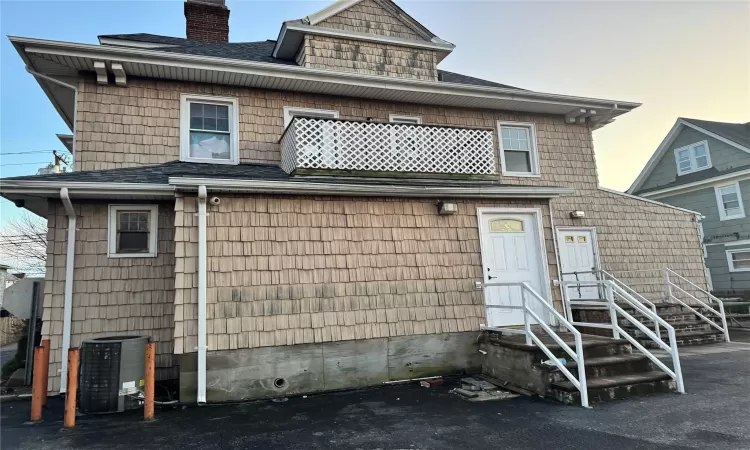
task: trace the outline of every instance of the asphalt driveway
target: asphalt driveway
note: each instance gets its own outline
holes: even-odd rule
[[[566,449],[606,448],[649,449],[706,448],[717,449],[750,449],[750,344],[731,344],[724,352],[683,356],[682,362],[688,395],[668,394],[596,405],[591,410],[563,405],[539,398],[526,397],[477,403],[468,402],[449,392],[450,385],[427,389],[411,384],[296,398],[280,403],[267,401],[241,404],[157,410],[157,422],[142,423],[140,411],[113,415],[79,417],[75,431],[62,430],[62,400],[52,398],[43,424],[27,425],[29,403],[19,401],[2,404],[1,442],[3,449],[61,449],[76,448],[118,450],[189,448],[212,449],[226,448],[351,449],[477,449],[494,448],[517,449],[543,448]]]

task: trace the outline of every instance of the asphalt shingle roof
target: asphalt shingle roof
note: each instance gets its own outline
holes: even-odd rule
[[[3,178],[3,181],[35,181],[125,183],[167,184],[169,177],[231,178],[236,178],[266,180],[279,180],[288,179],[288,175],[279,167],[274,165],[254,164],[224,165],[205,164],[175,161],[158,165],[127,168],[61,173]]]
[[[661,185],[639,190],[634,193],[637,195],[669,188],[695,182],[707,180],[719,176],[750,169],[750,165],[744,165],[742,166],[734,167],[719,171],[714,167],[696,172],[690,173],[685,175],[677,176],[674,181]]]
[[[750,122],[744,123],[732,123],[718,122],[686,118],[681,119],[732,141],[743,146],[750,148]]]
[[[278,166],[261,164],[243,164],[235,165],[194,163],[177,161],[173,161],[159,165],[114,169],[2,178],[2,181],[27,181],[72,182],[112,183],[160,184],[167,185],[170,177],[186,177],[193,178],[306,182],[329,184],[376,184],[422,186],[456,187],[479,186],[513,186],[489,180],[466,181],[460,180],[402,178],[379,178],[328,176],[290,176]]]
[[[276,41],[272,40],[253,42],[227,43],[220,43],[197,41],[180,38],[142,33],[122,34],[100,35],[99,38],[119,39],[159,44],[163,44],[166,46],[149,49],[159,51],[226,58],[248,61],[254,61],[288,65],[297,65],[295,61],[274,58],[272,54]],[[443,70],[438,70],[438,81],[468,85],[524,90],[516,87]]]

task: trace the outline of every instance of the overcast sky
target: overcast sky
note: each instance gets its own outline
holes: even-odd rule
[[[576,2],[434,1],[398,1],[399,5],[437,35],[456,45],[456,51],[439,65],[444,69],[538,91],[639,102],[644,105],[594,133],[601,185],[622,190],[626,189],[679,116],[719,121],[750,122],[750,2],[650,2],[623,1]],[[47,154],[1,155],[6,153],[62,148],[54,133],[69,132],[33,78],[24,71],[22,61],[4,36],[11,35],[69,41],[95,43],[97,34],[132,33],[143,32],[183,37],[185,30],[182,1],[95,1],[17,2],[0,0],[0,100],[0,176],[33,174],[48,158]],[[281,21],[304,17],[329,3],[318,1],[229,1],[231,42],[276,39]],[[3,199],[0,211],[4,219],[16,212],[15,207]]]

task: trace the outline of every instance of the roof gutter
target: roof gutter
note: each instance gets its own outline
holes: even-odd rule
[[[168,182],[177,189],[195,191],[202,185],[213,191],[275,194],[316,195],[359,196],[379,197],[384,196],[404,197],[485,198],[550,198],[575,193],[574,188],[558,187],[511,186],[458,186],[454,187],[374,184],[331,184],[318,182],[218,179],[171,177]]]
[[[49,181],[27,180],[19,180],[5,179],[0,187],[0,195],[7,194],[55,195],[64,187],[71,197],[114,194],[125,195],[164,195],[171,196],[175,188],[166,184],[136,183],[109,183],[87,182],[66,182],[62,180]]]
[[[614,108],[626,112],[639,106],[640,103],[580,97],[504,88],[481,86],[473,86],[426,80],[420,80],[346,72],[342,72],[289,65],[166,52],[147,49],[104,46],[18,37],[8,37],[13,44],[22,46],[24,52],[88,58],[119,62],[154,64],[177,67],[185,67],[209,70],[224,70],[230,72],[261,76],[265,75],[282,76],[313,82],[336,82],[348,85],[408,91],[417,91],[437,94],[473,97],[496,97],[511,100],[563,105],[573,107],[609,109]]]

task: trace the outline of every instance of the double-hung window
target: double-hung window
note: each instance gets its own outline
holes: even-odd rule
[[[742,249],[740,250],[730,250],[726,251],[727,258],[729,270],[731,272],[737,272],[750,271],[750,249]]]
[[[156,257],[157,230],[158,220],[158,205],[109,205],[108,234],[108,257]]]
[[[222,164],[239,164],[239,143],[237,99],[187,94],[181,94],[181,126],[180,133],[181,157],[182,161]]]
[[[711,163],[710,158],[707,141],[703,141],[686,146],[678,148],[674,150],[678,175],[682,175],[706,169],[711,167]]]
[[[744,218],[745,214],[740,190],[739,183],[733,183],[728,185],[720,186],[715,187],[715,191],[720,219],[721,221],[733,219]]]
[[[422,122],[422,118],[418,116],[410,116],[391,114],[389,116],[389,122],[395,124],[404,126],[394,126],[389,130],[390,146],[390,169],[398,171],[408,171],[415,170],[420,161],[422,149],[419,138],[419,130],[414,127],[408,125],[420,125]]]
[[[298,134],[299,144],[302,150],[300,167],[339,169],[338,161],[341,156],[338,152],[340,143],[346,130],[341,128],[337,121],[308,121],[303,125],[299,125]],[[283,110],[285,130],[295,117],[330,119],[339,119],[339,111],[284,106]]]
[[[540,176],[538,153],[536,141],[535,125],[531,123],[503,122],[498,123],[500,139],[500,155],[502,171],[502,175],[513,176]]]

